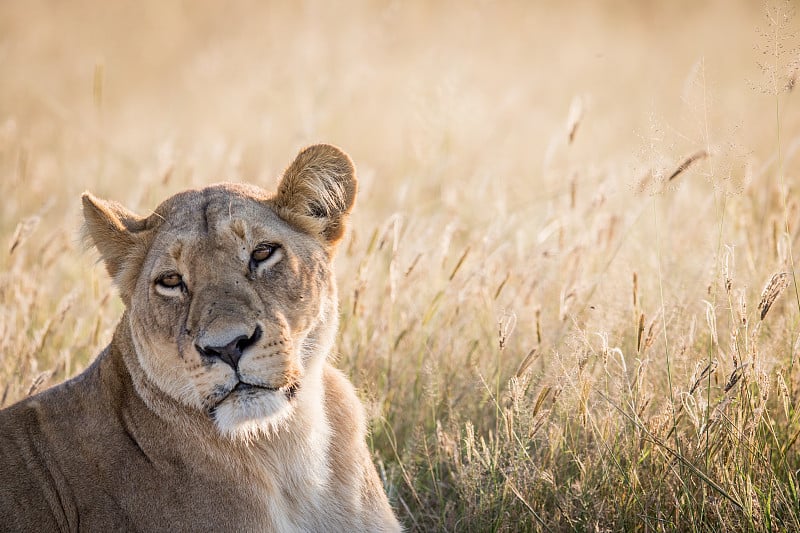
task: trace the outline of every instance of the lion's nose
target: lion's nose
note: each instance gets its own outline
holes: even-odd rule
[[[251,336],[241,335],[223,346],[213,346],[196,344],[195,346],[199,353],[204,356],[210,358],[219,358],[234,369],[236,369],[239,361],[244,351],[259,340],[262,334],[260,326],[256,326],[255,330]]]

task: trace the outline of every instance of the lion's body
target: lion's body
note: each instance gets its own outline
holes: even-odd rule
[[[116,205],[85,198],[86,226],[116,283],[127,308],[110,345],[82,375],[0,412],[0,529],[31,531],[110,531],[114,530],[229,531],[399,531],[366,446],[364,412],[350,382],[327,362],[336,328],[336,293],[330,269],[331,252],[342,233],[343,219],[352,204],[355,185],[338,209],[320,214],[320,205],[334,206],[346,191],[340,186],[321,199],[297,191],[297,160],[284,177],[278,196],[266,198],[255,188],[220,186],[174,196],[147,219],[136,219]],[[324,157],[311,153],[311,163],[300,161],[300,170],[326,171]],[[332,147],[320,147],[323,156],[331,156]]]

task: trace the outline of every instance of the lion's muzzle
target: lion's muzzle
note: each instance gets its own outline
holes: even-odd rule
[[[238,335],[227,343],[223,345],[212,345],[219,343],[213,342],[205,343],[202,341],[195,343],[195,347],[200,354],[205,358],[211,360],[219,359],[226,363],[236,371],[238,367],[238,363],[246,349],[259,341],[263,333],[262,328],[256,324],[255,329],[251,335]]]

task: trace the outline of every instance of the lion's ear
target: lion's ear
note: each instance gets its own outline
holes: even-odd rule
[[[116,202],[99,199],[86,191],[82,196],[84,222],[82,231],[85,242],[98,250],[108,272],[118,286],[123,296],[131,289],[123,278],[123,271],[134,255],[139,252],[143,234],[146,228],[146,219],[138,216]]]
[[[354,165],[348,155],[335,146],[323,144],[317,144],[302,150],[284,173],[273,202],[280,214],[305,228],[319,233],[323,240],[332,246],[343,237],[346,218],[353,206],[357,190],[357,182]]]

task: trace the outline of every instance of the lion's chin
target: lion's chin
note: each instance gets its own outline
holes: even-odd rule
[[[264,390],[257,394],[241,394],[233,393],[213,409],[212,415],[214,422],[221,434],[233,440],[248,442],[261,436],[270,436],[280,429],[290,417],[293,410],[291,401],[294,393],[289,394],[283,389],[273,391]]]

